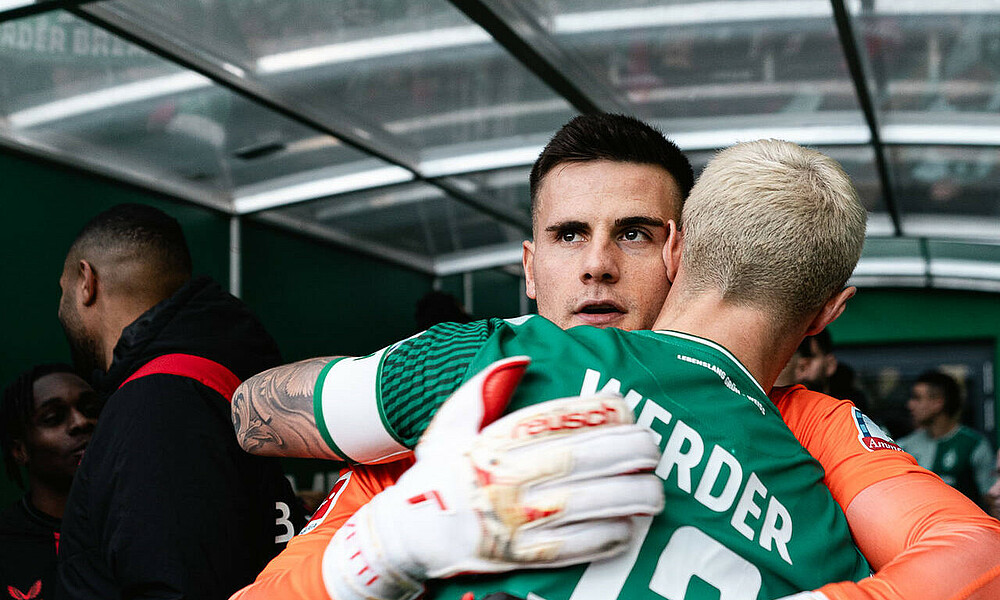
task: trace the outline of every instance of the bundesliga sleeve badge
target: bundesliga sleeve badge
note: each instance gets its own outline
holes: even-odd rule
[[[870,452],[881,450],[890,450],[903,452],[902,450],[886,432],[867,416],[858,409],[852,408],[856,428],[858,432],[858,441]]]

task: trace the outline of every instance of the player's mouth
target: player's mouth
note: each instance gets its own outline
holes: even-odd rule
[[[616,303],[611,301],[587,301],[578,306],[574,314],[579,321],[586,324],[599,327],[612,325],[620,321],[627,311],[622,307]]]
[[[90,440],[81,444],[72,450],[71,455],[75,461],[79,464],[80,460],[81,462],[84,454],[85,454],[85,450]]]

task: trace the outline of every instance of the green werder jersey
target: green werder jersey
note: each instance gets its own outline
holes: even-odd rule
[[[431,584],[429,597],[458,600],[465,591],[473,590],[477,599],[496,591],[545,600],[596,600],[660,598],[671,600],[765,600],[817,588],[830,581],[857,580],[870,574],[868,565],[851,540],[845,517],[822,482],[823,470],[798,443],[761,387],[729,351],[708,340],[677,332],[637,332],[579,327],[564,331],[540,316],[442,325],[364,358],[339,360],[327,366],[316,388],[316,416],[322,432],[335,451],[354,459],[365,453],[360,428],[378,428],[382,436],[391,436],[402,450],[413,447],[439,405],[464,381],[497,359],[527,354],[532,360],[508,410],[550,399],[611,390],[621,393],[641,424],[655,431],[663,454],[654,473],[662,480],[667,503],[661,515],[637,519],[634,544],[620,557],[579,567],[449,579]]]

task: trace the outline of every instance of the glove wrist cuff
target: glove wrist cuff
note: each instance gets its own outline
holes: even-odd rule
[[[387,561],[384,551],[373,537],[365,523],[366,512],[363,508],[351,518],[334,536],[324,553],[322,564],[323,581],[332,600],[412,600],[423,594],[424,588],[422,583],[403,572]]]

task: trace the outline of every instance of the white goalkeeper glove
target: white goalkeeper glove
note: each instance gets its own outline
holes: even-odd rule
[[[660,454],[651,432],[633,423],[633,415],[619,395],[568,398],[540,403],[512,413],[483,428],[502,411],[529,362],[525,356],[496,362],[462,386],[439,410],[416,448],[416,462],[393,486],[381,492],[351,517],[332,539],[323,556],[323,580],[334,600],[409,600],[423,592],[423,580],[465,573],[497,573],[516,569],[558,567],[606,558],[625,549],[633,533],[631,516],[658,514],[664,506],[662,484],[653,472]]]

